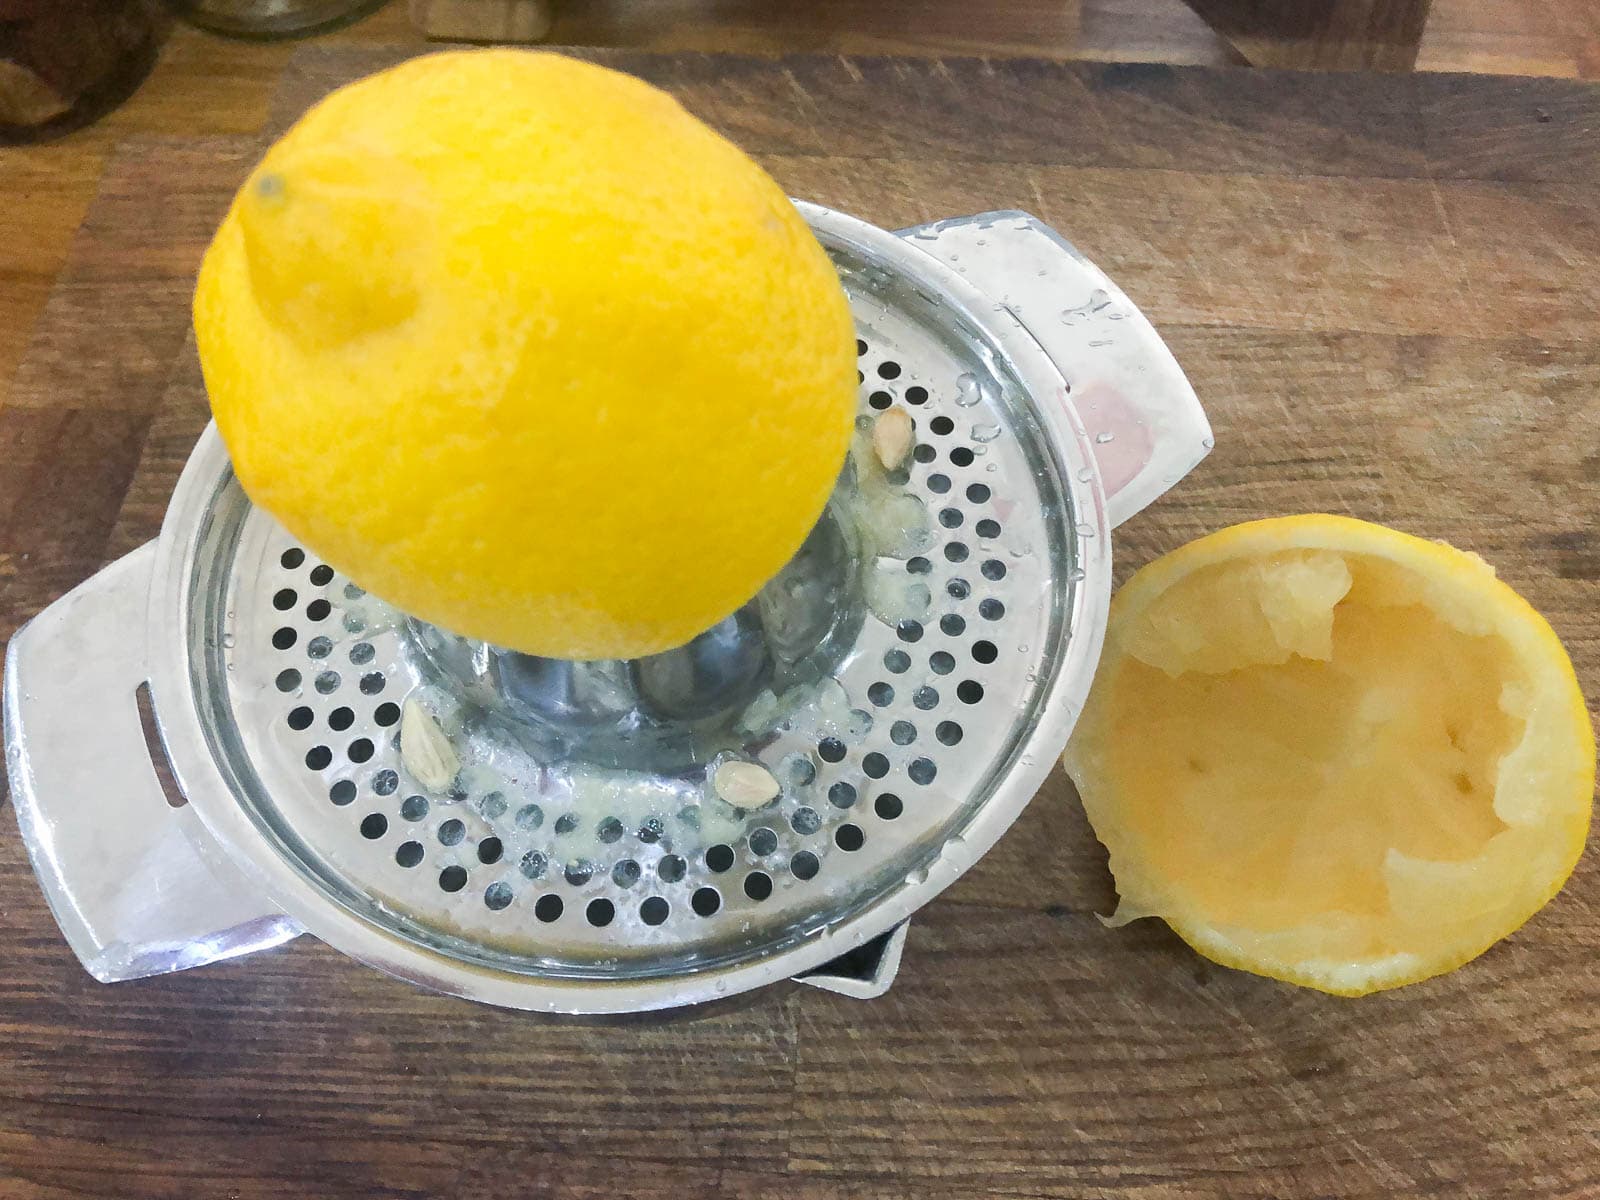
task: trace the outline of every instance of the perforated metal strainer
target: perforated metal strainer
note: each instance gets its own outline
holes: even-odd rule
[[[241,493],[214,429],[202,438],[179,481],[160,538],[90,579],[16,634],[7,653],[4,725],[19,825],[46,895],[71,946],[97,979],[127,979],[244,954],[308,931],[385,971],[462,996],[525,1009],[603,1014],[695,1004],[793,977],[860,996],[880,993],[894,975],[907,918],[972,864],[1016,818],[1062,749],[1099,654],[1110,584],[1110,529],[1179,479],[1211,446],[1205,418],[1175,362],[1128,299],[1048,228],[1022,213],[993,213],[890,234],[827,210],[803,207],[849,290],[859,326],[863,430],[895,407],[913,416],[917,448],[891,480],[897,504],[923,514],[907,545],[882,558],[857,535],[849,480],[801,557],[742,615],[678,656],[632,664],[560,664],[520,658],[411,621],[321,563]],[[782,786],[777,799],[751,808],[727,804],[710,781],[728,760],[758,764]],[[170,805],[155,777],[135,699],[145,683],[184,804]],[[419,740],[444,748],[446,770],[417,758]]]

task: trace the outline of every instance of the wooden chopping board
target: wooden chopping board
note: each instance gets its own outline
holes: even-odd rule
[[[1600,868],[1592,851],[1561,896],[1517,935],[1454,975],[1360,1001],[1339,1000],[1207,965],[1155,922],[1104,931],[1112,884],[1069,782],[1058,773],[998,848],[914,921],[900,979],[886,998],[862,1004],[803,988],[759,995],[740,1011],[654,1026],[562,1026],[427,994],[358,966],[310,938],[235,964],[105,988],[83,974],[55,930],[8,818],[0,850],[0,1196],[4,1200],[388,1197],[1029,1197],[1600,1196]],[[602,60],[658,81],[757,155],[789,190],[891,228],[986,209],[1023,207],[1051,222],[1122,284],[1163,332],[1211,413],[1218,447],[1192,477],[1117,533],[1118,576],[1192,537],[1237,520],[1310,509],[1355,514],[1479,550],[1553,622],[1593,698],[1600,687],[1600,88],[1559,81],[862,58],[759,59],[609,54]],[[261,142],[140,137],[114,155],[0,416],[0,635],[157,529],[175,475],[206,418],[186,309],[199,253]],[[332,87],[391,62],[402,52],[305,47],[280,84],[278,127]]]

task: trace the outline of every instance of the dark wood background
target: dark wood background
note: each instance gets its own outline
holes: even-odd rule
[[[994,853],[917,918],[895,990],[864,1005],[803,988],[761,994],[740,1010],[657,1026],[560,1026],[427,994],[358,966],[308,938],[263,956],[171,977],[104,988],[83,974],[56,932],[7,817],[0,851],[0,1200],[604,1197],[1043,1197],[1600,1196],[1600,868],[1591,852],[1563,894],[1516,936],[1452,976],[1355,1002],[1326,997],[1206,964],[1154,923],[1103,931],[1111,881],[1069,783],[1058,774]],[[1553,621],[1592,697],[1600,682],[1600,87],[1561,82],[1443,76],[1375,77],[975,60],[608,55],[605,60],[660,82],[748,148],[791,190],[890,227],[983,209],[1019,206],[1047,218],[1112,274],[1162,329],[1214,418],[1218,449],[1187,482],[1118,532],[1119,576],[1178,543],[1237,520],[1316,508],[1375,519],[1481,551]],[[207,236],[262,145],[255,137],[133,137],[113,153],[0,413],[0,636],[157,528],[168,490],[206,415],[186,331],[191,278]],[[280,127],[330,87],[394,60],[394,50],[308,47],[292,58],[272,118]]]

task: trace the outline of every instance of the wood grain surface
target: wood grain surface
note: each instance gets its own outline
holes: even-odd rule
[[[803,988],[758,994],[745,1008],[654,1026],[559,1025],[427,994],[356,965],[309,938],[241,962],[107,988],[88,979],[56,933],[8,817],[0,827],[0,1199],[13,1200],[302,1200],[306,1198],[863,1197],[1593,1197],[1600,1192],[1600,867],[1591,852],[1563,893],[1522,931],[1454,975],[1359,1001],[1336,1000],[1206,964],[1155,923],[1103,930],[1112,882],[1069,783],[1058,773],[994,852],[915,920],[899,980],[886,998],[862,1004]],[[753,151],[788,189],[891,227],[983,209],[1019,206],[1045,217],[1113,275],[1161,328],[1213,416],[1218,448],[1191,478],[1117,534],[1118,578],[1162,551],[1232,521],[1316,508],[1368,517],[1479,550],[1552,621],[1591,696],[1600,696],[1600,88],[1560,81],[1349,76],[964,60],[605,55],[603,60],[658,81]],[[114,148],[0,413],[0,636],[114,556],[155,535],[175,475],[206,416],[186,325],[191,276],[209,232],[262,146],[256,137],[128,137]],[[280,127],[331,87],[394,60],[399,50],[304,47],[291,58],[270,121]]]
[[[850,0],[777,4],[765,0],[562,0],[548,44],[678,53],[825,53],[1028,57],[1221,66],[1245,62],[1240,52],[1180,0],[1010,0],[987,7],[976,21],[970,0]],[[289,42],[231,41],[177,23],[151,76],[128,102],[90,129],[54,145],[0,156],[0,247],[0,404],[113,146],[131,134],[150,131],[185,136],[259,132],[278,76],[295,48]],[[1418,69],[1600,78],[1600,0],[1433,0],[1417,64]],[[319,45],[397,44],[417,54],[428,47],[397,0],[355,24],[318,37]],[[1258,66],[1299,66],[1344,54],[1353,44],[1349,39],[1310,44],[1259,37],[1249,44]]]
[[[1269,0],[1187,0],[1191,7],[1253,64],[1293,68],[1409,70],[1415,65],[1432,0],[1304,0],[1290,5]]]

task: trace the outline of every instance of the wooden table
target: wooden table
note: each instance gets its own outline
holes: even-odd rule
[[[18,1200],[586,1197],[967,1197],[1594,1196],[1600,1193],[1600,862],[1591,853],[1561,896],[1520,933],[1455,975],[1357,1002],[1338,1000],[1207,965],[1154,923],[1104,931],[1111,881],[1068,782],[1058,775],[994,852],[916,920],[896,988],[869,1004],[802,989],[760,995],[741,1011],[650,1028],[557,1025],[426,994],[351,963],[310,938],[239,963],[106,988],[88,979],[57,935],[8,820],[0,859],[0,1198]],[[1218,449],[1190,480],[1117,534],[1120,574],[1191,537],[1241,519],[1316,508],[1373,518],[1480,550],[1553,621],[1592,696],[1600,687],[1600,88],[1484,77],[1374,77],[993,61],[608,55],[605,60],[660,82],[759,156],[789,189],[888,226],[1010,205],[1038,212],[1113,274],[1162,329],[1213,415]],[[112,155],[0,415],[0,635],[116,555],[153,536],[176,471],[206,416],[186,332],[190,278],[209,232],[261,146],[255,138],[131,138]],[[392,61],[397,51],[309,48],[296,52],[282,81],[273,123],[281,125],[330,87]]]

